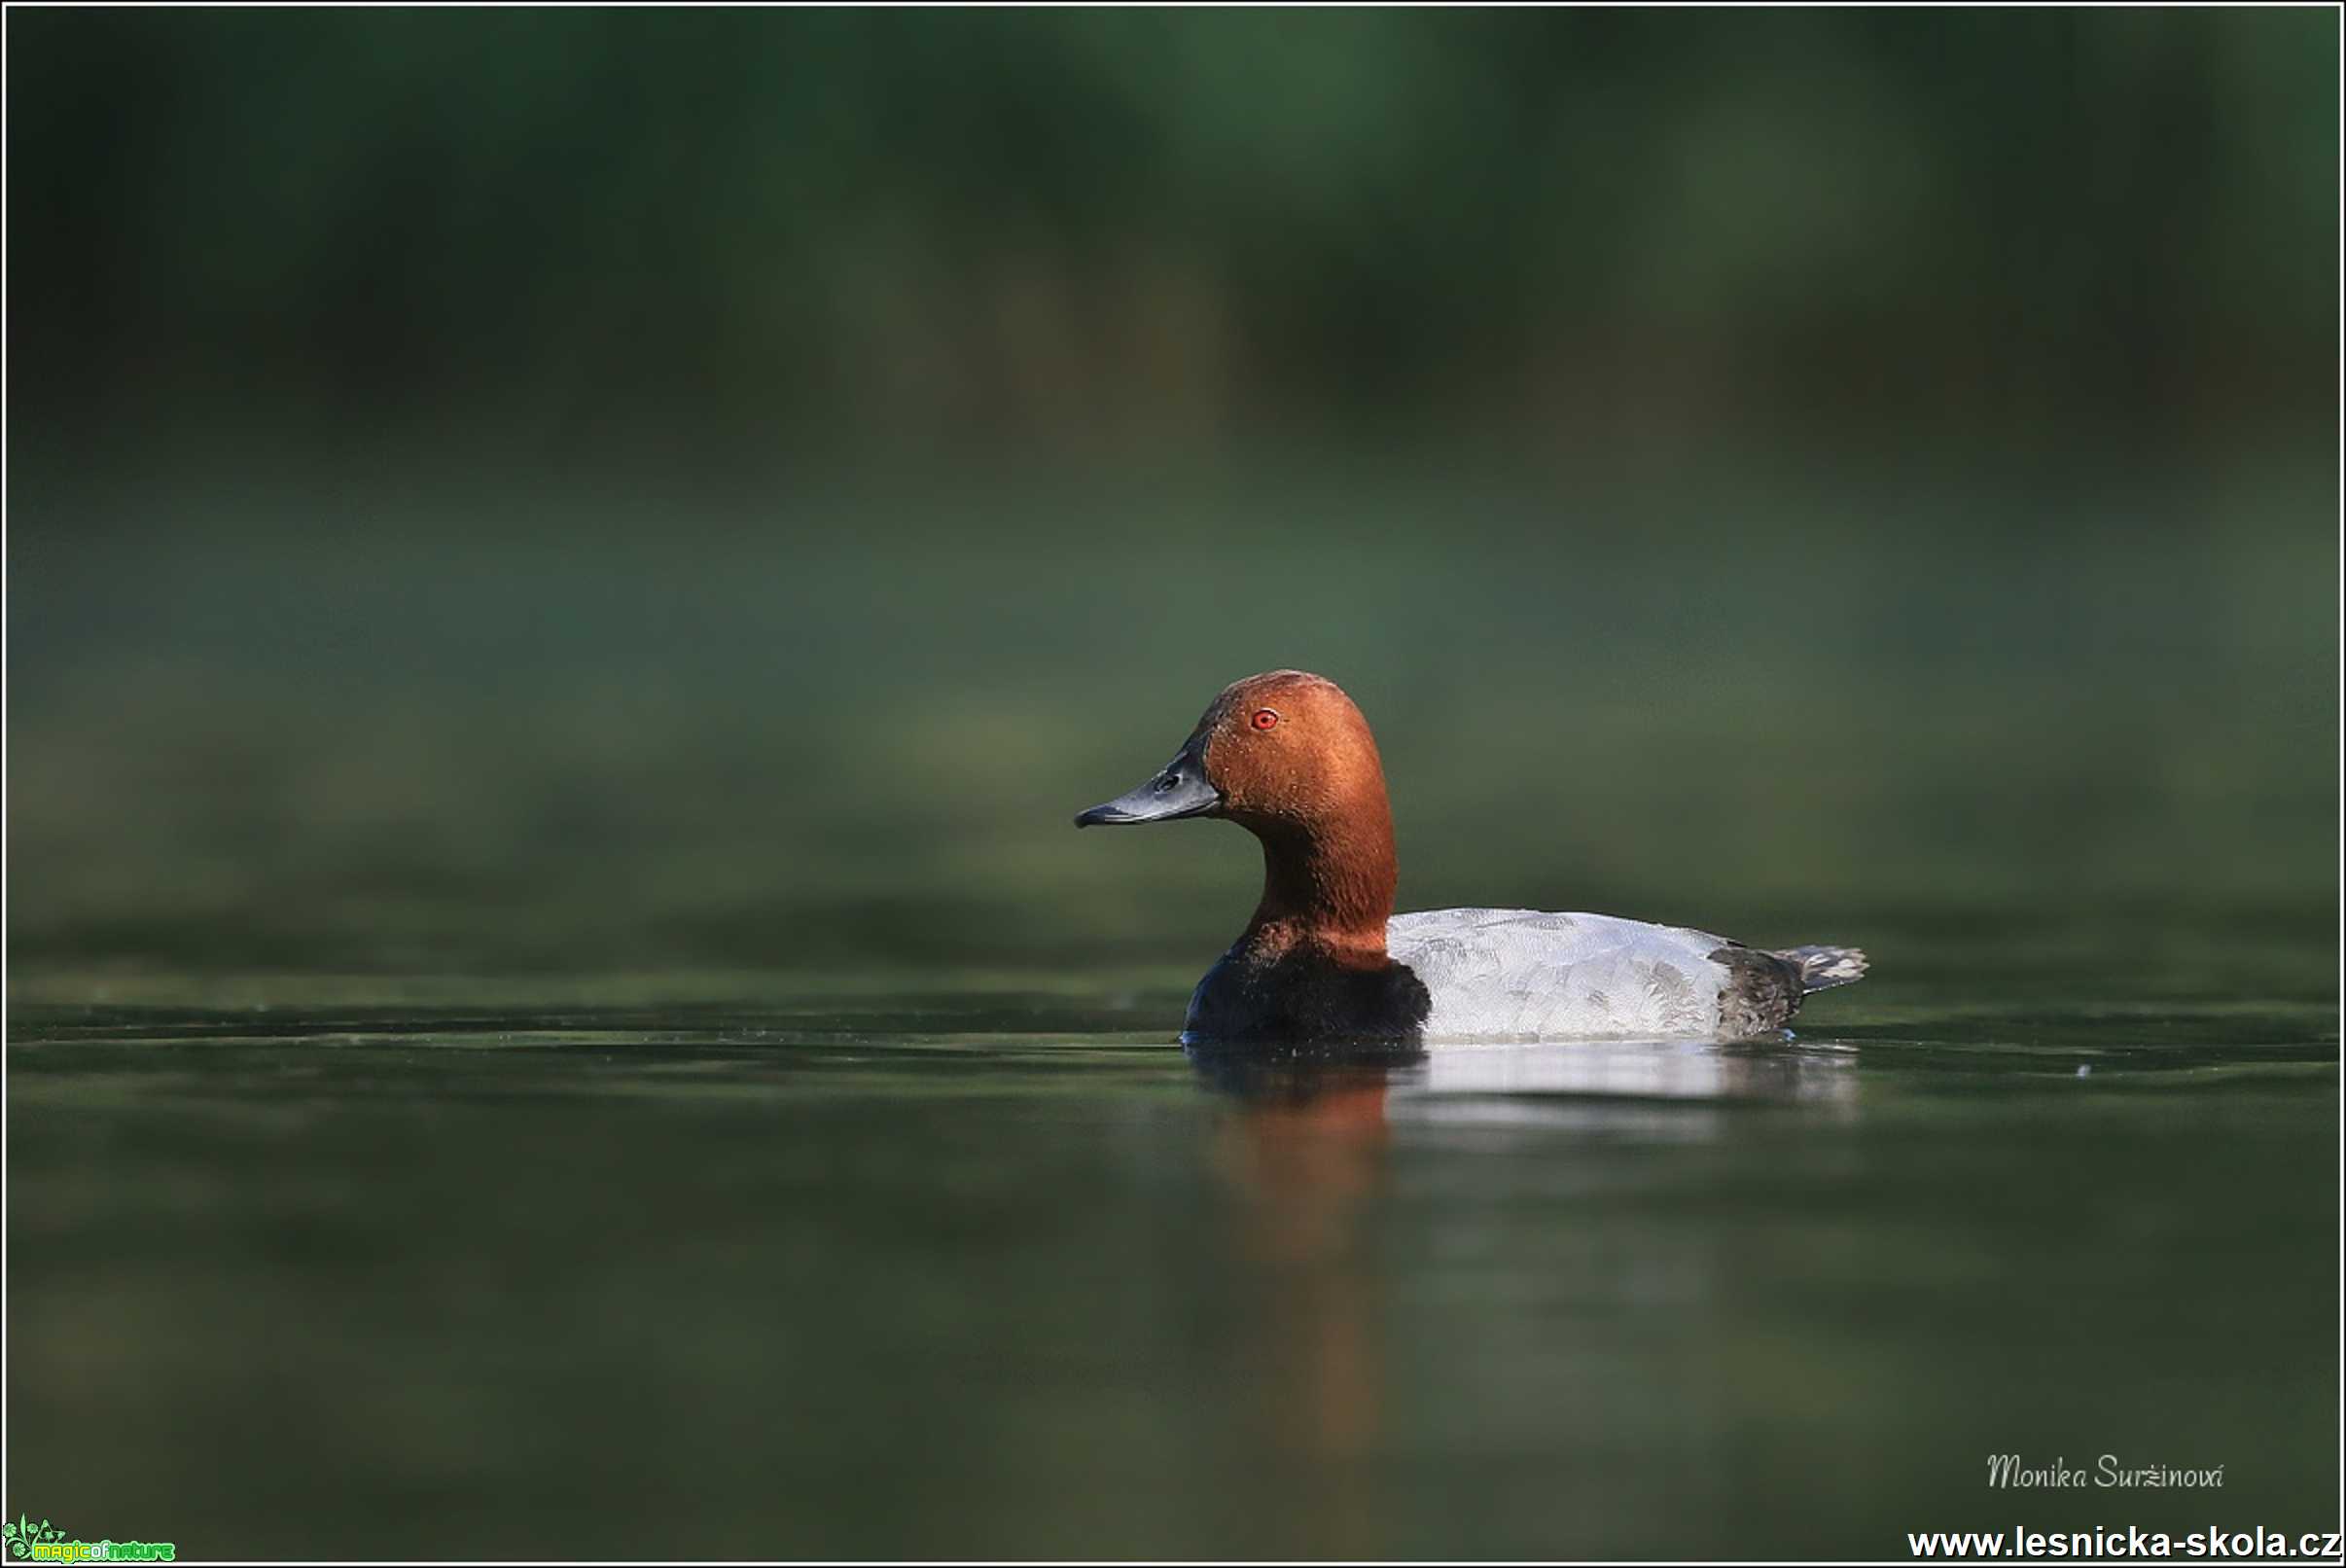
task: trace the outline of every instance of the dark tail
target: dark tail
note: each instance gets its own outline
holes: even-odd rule
[[[1865,953],[1859,948],[1828,945],[1805,945],[1777,951],[1775,955],[1798,969],[1803,994],[1854,982],[1866,975],[1868,965]]]

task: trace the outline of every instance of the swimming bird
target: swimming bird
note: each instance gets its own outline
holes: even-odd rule
[[[1694,1038],[1746,1039],[1779,1033],[1808,993],[1855,981],[1867,971],[1861,949],[1827,945],[1758,949],[1700,931],[1598,914],[1462,908],[1394,914],[1398,861],[1382,762],[1367,720],[1335,682],[1299,670],[1275,670],[1235,682],[1216,697],[1171,763],[1136,789],[1079,814],[1078,828],[1214,817],[1236,822],[1262,840],[1264,889],[1250,924],[1194,989],[1182,1037],[1184,1044]]]

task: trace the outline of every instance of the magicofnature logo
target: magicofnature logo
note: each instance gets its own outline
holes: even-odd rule
[[[174,1543],[102,1540],[93,1542],[71,1538],[46,1518],[36,1522],[21,1513],[15,1520],[0,1521],[0,1541],[10,1558],[55,1562],[175,1561],[176,1550]]]

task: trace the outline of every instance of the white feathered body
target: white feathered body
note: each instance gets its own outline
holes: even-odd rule
[[[1598,914],[1482,909],[1454,909],[1394,915],[1387,927],[1389,956],[1413,970],[1431,995],[1432,1011],[1421,1031],[1425,1041],[1710,1037],[1721,1030],[1721,993],[1731,978],[1729,968],[1709,956],[1730,944],[1713,934]]]

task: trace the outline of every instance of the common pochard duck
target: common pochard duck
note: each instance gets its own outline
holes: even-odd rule
[[[1144,785],[1077,816],[1079,828],[1218,816],[1241,824],[1262,842],[1265,888],[1250,924],[1194,989],[1182,1038],[1185,1044],[1671,1038],[1745,1039],[1781,1032],[1807,993],[1858,980],[1867,969],[1862,950],[1836,945],[1760,950],[1700,931],[1596,914],[1471,908],[1393,914],[1398,859],[1380,758],[1367,720],[1338,685],[1317,674],[1280,669],[1234,682],[1216,697],[1171,763]]]

